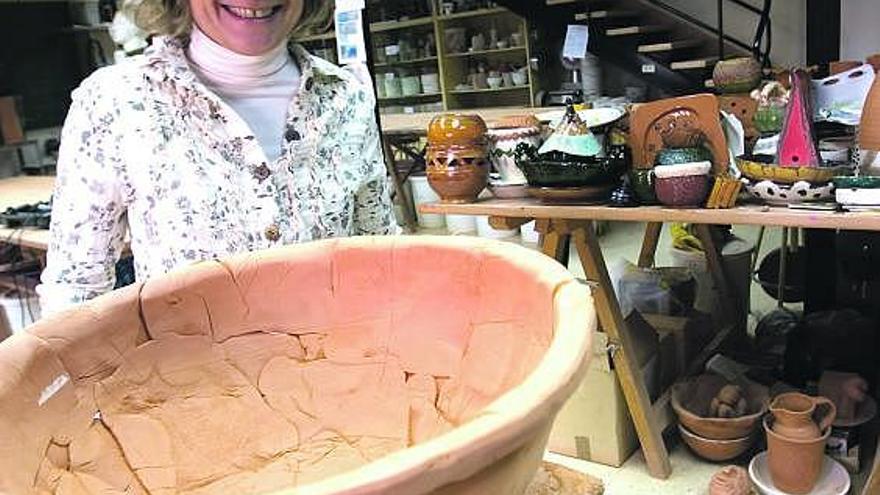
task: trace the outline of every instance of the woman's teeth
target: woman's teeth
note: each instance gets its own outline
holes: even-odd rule
[[[227,10],[238,17],[248,19],[261,19],[270,17],[275,12],[275,8],[257,9],[244,8],[240,7],[226,6]]]

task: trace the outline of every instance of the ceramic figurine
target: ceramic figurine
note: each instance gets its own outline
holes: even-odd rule
[[[786,393],[778,396],[770,403],[770,414],[764,420],[764,426],[767,437],[768,449],[768,465],[773,483],[779,490],[796,495],[808,494],[818,481],[824,461],[826,443],[836,415],[836,409],[833,402],[826,398],[809,396],[799,393]]]
[[[813,107],[811,93],[811,79],[805,70],[795,69],[791,74],[791,84],[792,88],[789,102],[779,141],[776,163],[783,167],[820,167],[821,159],[815,135],[813,120]]]
[[[601,146],[586,124],[574,109],[573,105],[568,105],[565,114],[550,136],[539,150],[539,154],[558,153],[580,157],[598,156],[601,150]]]
[[[737,466],[726,466],[712,477],[709,488],[709,495],[750,495],[751,491],[751,484],[748,473],[744,468]]]
[[[446,114],[434,118],[429,125],[428,134],[427,164],[426,169],[429,183],[444,203],[466,203],[476,201],[479,194],[488,184],[490,164],[488,156],[487,127],[485,123],[478,115]]]

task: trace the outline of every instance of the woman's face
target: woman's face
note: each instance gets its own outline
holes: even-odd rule
[[[302,17],[304,0],[188,0],[194,20],[199,29],[215,42],[235,52],[246,55],[261,55],[283,43]]]

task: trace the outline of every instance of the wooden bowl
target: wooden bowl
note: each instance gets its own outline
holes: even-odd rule
[[[721,388],[730,383],[725,378],[716,375],[704,374],[684,380],[673,386],[671,402],[681,424],[694,434],[705,438],[717,440],[727,440],[740,439],[750,435],[760,427],[760,418],[766,413],[769,394],[767,387],[749,382],[744,391],[748,405],[747,415],[737,418],[716,418],[708,417],[708,410],[711,399],[715,397]]]
[[[730,460],[738,457],[747,451],[755,442],[758,437],[753,431],[746,437],[728,440],[715,440],[699,436],[690,431],[681,425],[679,425],[679,431],[683,440],[694,453],[700,457],[715,462],[721,462]]]

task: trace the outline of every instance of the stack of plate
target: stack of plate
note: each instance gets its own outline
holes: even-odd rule
[[[836,201],[845,209],[852,211],[873,211],[880,210],[880,177],[865,176],[863,177],[835,177],[833,181],[836,188]]]
[[[852,173],[852,168],[847,165],[828,167],[782,167],[772,163],[772,157],[759,155],[738,157],[737,163],[744,177],[743,182],[748,193],[755,199],[768,204],[781,206],[804,203],[827,202],[833,201],[835,186],[833,180],[836,176],[845,176]]]

